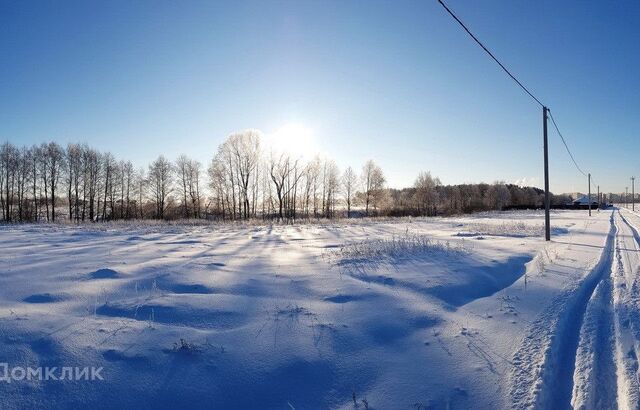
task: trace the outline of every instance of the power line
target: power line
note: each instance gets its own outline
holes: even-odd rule
[[[553,124],[556,131],[560,137],[567,152],[576,168],[583,176],[588,177],[589,175],[582,170],[577,163],[564,138],[550,110],[548,110],[549,117]],[[597,187],[597,184],[594,179],[593,175],[590,175],[590,186]]]
[[[528,90],[507,68],[495,57],[492,53],[467,27],[449,8],[442,0],[437,0],[444,8],[460,25],[471,37],[477,44],[481,46],[484,51],[510,76],[512,80],[516,82],[527,94],[537,102],[540,106],[545,107],[545,105]]]
[[[579,167],[564,138],[558,127],[556,122],[550,110],[548,110],[549,116],[549,117],[552,121],[553,125],[561,139],[573,163],[578,170],[582,175],[587,176],[587,173],[586,173]]]
[[[577,170],[585,177],[590,177],[590,186],[594,185],[593,177],[583,171],[578,164],[568,146],[550,110],[511,73],[493,54],[470,30],[453,12],[444,2],[443,0],[437,0],[448,13],[467,33],[502,69],[513,81],[547,112],[556,130],[562,141],[564,146]],[[546,132],[546,124],[545,126],[545,134]]]

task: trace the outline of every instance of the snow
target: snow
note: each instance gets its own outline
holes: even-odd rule
[[[0,380],[1,408],[49,407],[172,408],[178,407],[287,409],[508,408],[639,407],[638,362],[640,333],[638,280],[640,216],[627,211],[600,211],[552,211],[553,241],[542,241],[544,214],[536,211],[493,212],[454,218],[411,218],[289,225],[203,224],[8,225],[0,227],[0,362],[13,366],[103,366],[103,381]]]

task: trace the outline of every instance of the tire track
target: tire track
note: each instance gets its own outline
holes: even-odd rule
[[[514,372],[514,382],[523,381],[530,383],[524,390],[516,384],[512,389],[513,407],[557,408],[618,408],[631,409],[640,408],[640,291],[638,284],[640,273],[640,235],[638,229],[618,210],[613,210],[610,219],[610,230],[598,263],[578,285],[562,293],[531,327],[531,333],[514,357],[514,364],[520,368]],[[531,360],[529,365],[525,366],[525,360]],[[523,376],[522,368],[529,372]],[[544,325],[552,330],[545,331]]]
[[[586,353],[594,351],[586,344],[606,344],[607,339],[606,330],[600,334],[600,326],[589,327],[595,317],[606,322],[611,322],[606,312],[606,308],[612,301],[606,285],[599,286],[610,277],[613,261],[615,239],[618,231],[612,211],[610,218],[610,227],[603,250],[597,263],[582,280],[566,289],[560,294],[531,326],[529,333],[514,356],[514,368],[511,379],[511,395],[513,408],[550,408],[559,409],[570,408],[574,400],[574,376],[577,368],[579,373],[577,380],[582,387],[578,390],[591,389],[583,383],[607,383],[599,374],[583,375],[583,369],[594,367],[586,364],[592,361],[593,356]],[[604,363],[599,366],[610,368],[610,364]],[[586,331],[592,337],[585,339]],[[601,308],[590,307],[590,303]]]
[[[618,404],[620,408],[640,408],[640,378],[638,370],[639,364],[638,358],[640,354],[640,292],[638,288],[638,276],[640,241],[637,229],[619,212],[620,218],[624,224],[623,227],[628,234],[619,236],[619,242],[616,247],[617,259],[615,270],[612,274],[615,286],[613,301],[615,314],[615,328],[617,375],[618,383],[617,388]],[[628,243],[627,238],[632,238],[632,244]]]
[[[614,336],[615,332],[613,297],[613,275],[615,268],[615,261],[619,255],[618,250],[620,235],[620,227],[616,220],[614,211],[613,219],[616,231],[613,249],[609,251],[611,255],[610,262],[588,303],[580,331],[578,348],[575,359],[575,368],[573,378],[573,388],[571,402],[573,408],[588,409],[595,408],[612,409],[617,407],[617,383]]]

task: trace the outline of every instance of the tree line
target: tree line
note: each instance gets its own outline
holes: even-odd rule
[[[541,206],[543,198],[542,190],[501,183],[487,184],[442,185],[439,179],[426,172],[420,173],[411,187],[399,190],[388,188],[383,170],[371,159],[358,170],[348,167],[341,171],[333,160],[317,157],[307,162],[285,152],[276,152],[264,148],[261,133],[256,130],[246,130],[229,136],[218,148],[206,168],[198,161],[181,154],[174,162],[161,155],[145,168],[135,168],[131,161],[118,160],[110,152],[101,152],[84,144],[69,144],[65,147],[53,142],[27,147],[17,147],[7,142],[0,147],[0,215],[5,222],[104,221],[142,219],[197,219],[242,220],[258,218],[292,222],[298,219],[368,216],[425,216],[448,215],[486,210],[498,210],[510,206]],[[554,202],[566,199],[554,196]]]

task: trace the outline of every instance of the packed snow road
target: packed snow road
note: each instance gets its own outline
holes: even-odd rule
[[[638,350],[640,338],[638,273],[640,265],[640,239],[636,225],[640,219],[629,211],[609,211],[610,228],[597,263],[589,269],[583,280],[568,287],[549,305],[529,330],[524,342],[514,357],[515,367],[513,372],[512,389],[513,407],[609,409],[613,408],[634,409],[639,408],[640,386],[638,382]]]
[[[542,241],[543,214],[536,212],[485,213],[463,218],[406,219],[288,226],[123,224],[82,226],[3,226],[0,235],[0,408],[62,408],[94,406],[100,408],[249,408],[272,409],[365,408],[369,409],[576,407],[638,408],[638,274],[640,217],[626,211],[602,211],[589,218],[585,211],[561,211],[552,213],[553,242]],[[12,368],[102,367],[103,380],[41,380],[36,377],[11,379]]]

